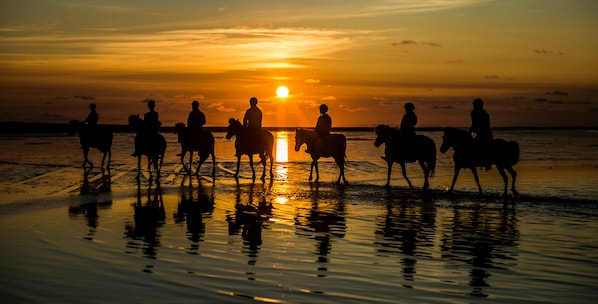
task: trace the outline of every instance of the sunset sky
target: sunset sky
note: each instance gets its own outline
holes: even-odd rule
[[[257,97],[264,113],[263,126],[314,126],[320,103],[328,103],[334,126],[373,126],[380,123],[398,125],[402,116],[404,103],[411,100],[415,105],[420,127],[468,126],[472,99],[483,98],[494,126],[598,126],[598,0],[331,0],[303,1],[261,0],[187,1],[3,0],[0,4],[0,121],[15,121],[64,123],[71,119],[85,119],[90,102],[97,103],[101,123],[126,124],[128,115],[147,112],[145,100],[154,99],[164,125],[185,121],[193,100],[198,100],[210,126],[225,126],[229,117],[242,118],[252,96]],[[287,86],[290,92],[287,98],[276,97],[276,88],[281,85]]]

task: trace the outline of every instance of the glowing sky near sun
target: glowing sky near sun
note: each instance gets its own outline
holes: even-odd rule
[[[9,0],[0,2],[0,121],[64,122],[86,117],[89,102],[97,103],[101,123],[125,123],[128,115],[146,112],[144,99],[155,98],[163,123],[170,125],[185,120],[192,100],[199,100],[210,126],[224,126],[229,117],[241,118],[251,96],[256,96],[264,113],[263,126],[312,126],[317,120],[319,103],[328,103],[334,126],[370,126],[380,123],[399,124],[404,102],[415,103],[420,126],[467,126],[473,97],[483,97],[495,126],[597,126],[598,94],[598,1],[522,0],[439,0],[247,1],[75,1]],[[281,85],[289,88],[288,96],[282,99],[276,92]]]

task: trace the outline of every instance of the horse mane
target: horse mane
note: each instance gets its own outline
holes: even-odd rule
[[[466,138],[473,139],[467,130],[462,128],[447,127],[444,129],[444,133],[449,134],[451,134],[459,138]]]
[[[229,121],[228,121],[230,125],[233,125],[242,126],[241,121],[240,123],[239,119],[231,118],[229,118]]]
[[[399,136],[400,134],[400,130],[396,128],[393,128],[388,125],[384,124],[382,124],[375,127],[375,134],[378,135],[385,134],[389,134],[395,136]]]

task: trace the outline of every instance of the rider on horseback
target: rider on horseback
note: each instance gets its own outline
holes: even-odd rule
[[[319,108],[320,112],[320,116],[318,118],[315,129],[317,136],[313,138],[306,152],[311,154],[311,150],[317,141],[322,138],[330,134],[331,127],[332,121],[331,117],[327,113],[329,107],[325,104],[321,104]]]
[[[203,129],[203,125],[207,124],[206,123],[206,118],[203,112],[199,110],[199,103],[196,99],[192,103],[192,111],[189,113],[187,121],[187,127],[189,131],[189,135],[194,143],[201,141],[201,136]],[[182,156],[183,152],[176,155],[178,156]]]
[[[417,123],[418,118],[414,112],[415,107],[413,103],[408,102],[404,105],[405,113],[401,121],[400,129],[401,139],[400,146],[404,147],[400,150],[406,151],[409,160],[414,159],[415,161],[416,157],[415,152],[413,148],[415,143],[414,142],[416,134],[415,131],[415,126]]]
[[[493,135],[491,131],[489,114],[483,109],[484,104],[483,100],[477,97],[473,102],[473,109],[471,112],[471,119],[472,123],[470,129],[470,134],[475,134],[473,141],[478,154],[487,171],[491,169],[492,162],[490,158],[491,146],[493,139]]]
[[[161,124],[158,113],[154,110],[155,106],[155,101],[150,99],[147,103],[148,108],[150,111],[144,114],[144,121],[145,127],[144,134],[141,135],[145,138],[139,138],[139,135],[135,137],[135,152],[131,155],[137,157],[140,153],[140,151],[148,147],[141,147],[141,145],[147,144],[151,142],[150,138],[155,138],[158,133],[158,129]]]
[[[255,97],[251,97],[249,101],[250,105],[250,108],[246,110],[243,119],[243,126],[248,127],[249,139],[256,140],[261,139],[262,115],[262,111],[257,107],[258,99]]]

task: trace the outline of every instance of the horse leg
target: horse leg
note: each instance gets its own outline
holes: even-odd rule
[[[88,157],[89,147],[85,146],[84,148],[83,146],[84,160],[82,167],[85,168],[87,163],[89,163],[91,169],[93,166],[93,165],[88,159]]]
[[[252,172],[252,179],[254,182],[256,177],[255,173],[255,170],[253,160],[253,156],[252,154],[248,154],[250,165]]]
[[[274,175],[273,172],[273,163],[274,161],[272,153],[270,152],[268,155],[270,162],[270,178],[272,179]]]
[[[517,173],[511,166],[507,166],[506,169],[511,175],[512,179],[512,186],[511,190],[512,190],[514,196],[516,197],[520,194],[516,191],[515,186],[515,184]]]
[[[103,153],[102,161],[101,164],[101,168],[104,168],[104,165],[107,153],[106,151],[101,152]]]
[[[400,162],[400,164],[402,172],[403,177],[404,177],[408,184],[409,188],[409,189],[413,189],[412,183],[411,182],[407,176],[406,171],[406,166],[405,162]]]
[[[190,172],[190,170],[188,170],[185,163],[184,158],[186,154],[186,151],[183,151],[181,154],[180,159],[181,163],[183,167],[183,168],[188,175]]]
[[[459,174],[461,168],[459,166],[455,165],[454,170],[454,175],[452,181],[452,183],[450,187],[448,192],[451,193],[453,192],[455,184]]]
[[[339,176],[337,180],[337,184],[340,184],[340,180],[342,176],[342,178],[344,183],[346,186],[348,183],[348,182],[345,177],[344,172],[344,158],[335,158],[336,162],[339,167],[340,173],[339,171]]]
[[[212,164],[213,164],[212,171],[212,178],[215,179],[216,163],[215,153],[213,151],[211,152]]]
[[[106,165],[106,169],[109,171],[110,170],[111,158],[111,150],[108,150],[108,161]]]
[[[387,184],[386,182],[385,187],[390,187],[390,182],[392,170],[393,162],[391,161],[387,161]]]
[[[236,173],[234,175],[235,178],[238,179],[239,175],[240,162],[241,154],[240,155],[237,151],[237,158]]]
[[[423,160],[419,160],[420,167],[421,167],[424,173],[424,177],[425,179],[424,184],[422,188],[422,190],[427,190],[429,187],[429,176],[430,170]]]
[[[501,165],[496,165],[497,169],[498,169],[499,173],[503,179],[504,185],[504,190],[502,196],[504,198],[508,197],[507,196],[508,186],[508,177],[506,173],[505,172],[505,168]]]
[[[137,158],[138,162],[137,161],[138,165],[137,174],[136,179],[139,180],[140,176],[141,169],[140,168],[141,158],[141,154],[138,154]]]
[[[317,182],[319,181],[319,168],[317,160],[314,160],[314,164],[316,173],[316,177],[314,181]]]
[[[480,184],[479,179],[477,172],[477,168],[475,166],[471,168],[472,173],[474,177],[474,179],[478,187],[479,196],[480,195],[482,195],[482,191],[483,192]]]
[[[313,169],[315,160],[314,162],[313,159],[310,165],[310,170],[309,179],[307,180],[312,181],[313,175]]]
[[[198,153],[199,157],[197,169],[196,171],[196,175],[200,176],[201,170],[200,172],[202,164],[204,163],[207,158],[207,156],[202,156],[199,151]]]
[[[260,180],[265,181],[266,169],[266,163],[267,165],[266,159],[266,155],[264,154],[262,155],[260,155],[260,162],[262,165],[263,169],[263,173]]]

